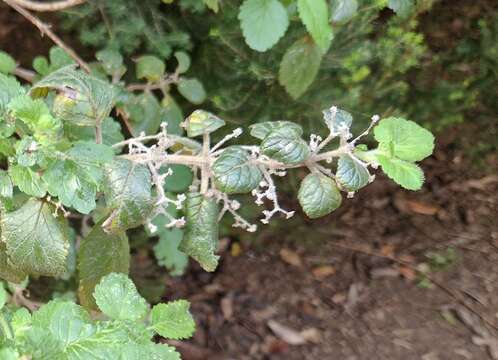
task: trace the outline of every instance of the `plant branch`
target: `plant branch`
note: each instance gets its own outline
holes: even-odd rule
[[[50,2],[38,2],[27,0],[11,0],[11,1],[24,8],[35,11],[42,12],[47,12],[58,11],[66,9],[82,4],[86,2],[86,0],[66,0]]]
[[[16,76],[28,82],[33,82],[34,76],[35,78],[36,73],[32,71],[18,66],[15,70],[14,73]]]
[[[51,27],[40,20],[40,19],[30,13],[30,12],[20,5],[18,0],[2,0],[7,4],[23,16],[39,29],[43,36],[45,33],[54,43],[66,51],[66,53],[74,59],[80,66],[83,69],[88,73],[91,71],[89,65],[82,59],[77,55],[75,51],[71,48],[59,37],[49,28]]]

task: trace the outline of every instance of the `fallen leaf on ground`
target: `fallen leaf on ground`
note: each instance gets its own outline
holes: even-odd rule
[[[389,257],[393,257],[394,255],[394,251],[395,249],[394,245],[388,244],[382,246],[380,251],[382,255]]]
[[[306,341],[311,342],[316,344],[321,342],[322,338],[322,336],[319,330],[315,328],[309,328],[304,330],[300,333],[301,335]]]
[[[221,310],[225,319],[226,320],[230,320],[233,316],[234,311],[233,310],[233,296],[229,295],[228,295],[221,299],[220,305],[221,309]]]
[[[406,279],[410,281],[414,281],[417,277],[416,270],[415,272],[412,268],[404,266],[399,266],[398,269],[399,273]]]
[[[276,336],[287,343],[291,345],[301,345],[306,343],[306,340],[303,335],[299,332],[295,330],[281,324],[274,320],[269,320],[267,323],[268,326]]]
[[[289,264],[296,267],[302,267],[302,261],[299,255],[295,252],[291,250],[286,248],[282,248],[279,253],[280,256],[282,260],[288,264]]]
[[[328,265],[322,265],[324,266],[320,266],[313,268],[312,273],[316,278],[322,279],[336,273],[336,269],[332,266]]]
[[[409,209],[410,210],[415,213],[425,215],[429,215],[431,216],[437,214],[440,208],[437,206],[427,203],[415,200],[406,200],[406,204]]]

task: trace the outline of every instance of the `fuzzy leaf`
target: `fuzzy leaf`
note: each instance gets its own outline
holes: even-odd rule
[[[206,98],[206,92],[202,84],[198,79],[194,78],[193,79],[181,78],[177,86],[179,93],[184,97],[191,103],[197,105],[202,103]]]
[[[387,6],[392,10],[399,16],[404,18],[408,16],[412,11],[415,5],[413,0],[388,0],[388,4]]]
[[[112,211],[111,215],[105,223],[104,228],[106,232],[115,233],[141,225],[150,214],[153,208],[153,199],[151,191],[152,186],[150,173],[146,166],[132,163],[131,161],[120,159],[107,164],[105,168],[104,193],[107,205]]]
[[[329,109],[323,111],[324,120],[328,128],[335,134],[339,134],[343,131],[347,130],[348,131],[352,124],[353,119],[352,115],[348,112],[339,108],[335,112]]]
[[[111,273],[122,273],[127,274],[129,269],[130,255],[130,250],[126,233],[108,234],[102,230],[102,221],[95,225],[90,232],[81,242],[78,254],[79,287],[78,292],[80,303],[85,307],[91,309],[97,309],[93,294],[95,286],[100,282],[102,278]]]
[[[104,49],[96,52],[96,59],[101,62],[104,70],[108,75],[120,74],[124,73],[126,69],[123,64],[123,58],[121,54],[117,51],[112,49]]]
[[[173,339],[183,339],[191,337],[195,330],[195,322],[189,311],[189,302],[185,300],[177,300],[166,304],[162,303],[154,306],[151,312],[151,320],[153,329],[160,335],[166,338]]]
[[[100,310],[109,317],[116,320],[130,320],[134,321],[143,318],[147,311],[147,304],[144,298],[141,297],[132,281],[125,274],[111,273],[103,278],[95,288],[94,294],[95,300]]]
[[[344,155],[339,158],[337,171],[336,176],[336,180],[342,187],[348,191],[356,191],[368,184],[370,177],[368,170],[359,162],[348,155]]]
[[[176,228],[164,229],[158,232],[159,242],[153,247],[155,257],[156,257],[158,264],[167,268],[171,276],[178,276],[183,275],[188,264],[188,256],[178,250],[178,247],[183,238],[184,234],[183,230]],[[153,225],[159,226],[155,221]]]
[[[215,184],[218,189],[228,194],[247,193],[257,187],[262,178],[262,174],[258,166],[250,163],[250,157],[247,151],[237,146],[233,146],[225,149],[213,164],[212,168]]]
[[[297,4],[299,15],[308,32],[313,38],[313,39],[323,52],[326,52],[330,46],[333,36],[332,29],[329,23],[328,8],[328,3],[324,0],[298,0]]]
[[[219,211],[218,206],[214,198],[209,198],[199,193],[188,193],[185,205],[185,211],[186,223],[184,236],[179,246],[179,250],[192,257],[198,262],[204,270],[211,272],[215,270],[218,264],[219,256],[215,255],[217,249],[218,239],[218,217]]]
[[[263,52],[274,46],[285,33],[289,24],[288,14],[284,6],[277,0],[245,0],[241,6],[238,17],[240,21],[244,38],[249,47],[257,51]]]
[[[286,50],[280,65],[278,78],[279,82],[286,90],[289,95],[295,99],[299,98],[309,87],[313,82],[317,75],[320,67],[322,56],[322,51],[314,42],[307,38],[297,40],[297,41]]]
[[[382,151],[385,151],[387,156],[394,156],[400,159],[408,161],[419,161],[432,154],[434,147],[434,135],[430,132],[414,122],[400,118],[391,117],[382,120],[374,129],[374,134],[375,138],[381,145]]]
[[[115,95],[113,87],[105,81],[95,78],[80,71],[75,70],[73,64],[62,68],[50,74],[38,82],[31,88],[30,93],[35,96],[42,95],[45,88],[54,89],[61,93],[54,99],[54,111],[58,117],[65,121],[72,122],[81,126],[94,126],[98,123],[102,122],[109,114],[114,104]]]
[[[58,197],[64,206],[72,207],[82,214],[87,214],[95,208],[96,204],[95,200],[97,191],[97,186],[85,170],[85,169],[75,162],[70,160],[64,161],[57,161],[47,168],[43,176],[43,180],[47,183],[49,193],[53,196]]]
[[[5,116],[7,110],[7,106],[13,98],[23,95],[25,92],[17,80],[13,77],[5,75],[0,72],[0,138],[5,138],[10,136],[14,133],[15,129],[15,125],[10,118]]]
[[[54,338],[58,340],[62,347],[67,347],[81,338],[91,335],[93,331],[89,314],[80,306],[72,302],[59,300],[53,300],[43,306],[33,314],[32,321],[33,326],[48,330]]]
[[[350,20],[357,13],[358,9],[358,0],[332,0],[331,19],[334,22],[342,22]]]
[[[3,214],[1,223],[2,233],[2,239],[6,244],[7,253],[12,264],[17,268],[27,273],[51,276],[61,275],[65,270],[66,259],[69,245],[68,240],[67,225],[63,219],[54,217],[54,209],[52,205],[36,199],[29,199],[22,207],[15,211]]]
[[[9,73],[13,73],[16,67],[16,63],[15,61],[10,55],[3,51],[0,51],[0,73],[9,74]]]
[[[12,264],[9,259],[6,250],[6,244],[2,241],[0,241],[0,279],[18,284],[22,282],[26,278],[27,274],[13,265]]]
[[[250,135],[259,139],[262,140],[271,132],[276,129],[285,128],[295,133],[296,137],[301,137],[303,133],[303,130],[301,126],[295,123],[288,121],[271,121],[267,122],[257,123],[249,126],[250,130]]]
[[[172,170],[172,174],[165,179],[164,187],[165,191],[177,193],[185,192],[192,183],[193,178],[193,174],[191,169],[187,166],[179,164],[174,164],[167,167]]]
[[[376,157],[384,173],[390,178],[405,189],[412,190],[418,190],[422,187],[424,180],[424,174],[420,167],[413,163],[396,158],[392,158],[381,154],[377,154]]]
[[[41,197],[45,196],[47,189],[47,185],[45,181],[40,177],[40,175],[29,168],[18,165],[11,165],[8,170],[10,176],[14,185],[18,186],[19,189],[26,194],[37,197]]]
[[[141,79],[145,78],[152,83],[161,79],[165,72],[165,65],[163,61],[155,56],[149,55],[145,55],[138,58],[136,62],[136,78]]]
[[[13,197],[13,184],[11,179],[5,170],[0,170],[0,197],[9,198]]]
[[[322,174],[315,174],[313,173],[306,176],[301,183],[298,194],[298,199],[305,213],[312,219],[321,217],[326,215],[337,209],[340,205],[342,201],[341,195],[334,181],[330,178]]]
[[[185,126],[187,133],[187,137],[195,137],[201,135],[205,133],[210,133],[215,131],[226,124],[224,121],[213,114],[203,110],[195,110],[185,121],[186,125]]]
[[[120,123],[112,118],[108,116],[101,124],[103,143],[104,144],[109,146],[121,141],[125,139],[124,138]],[[73,124],[65,123],[64,126],[64,135],[68,137],[72,141],[94,141],[95,137],[95,129],[87,127],[83,127],[77,126]]]
[[[260,148],[263,154],[273,159],[286,164],[297,164],[306,160],[311,153],[308,145],[304,140],[299,137],[297,137],[295,132],[286,128],[281,128],[272,131],[262,142]]]

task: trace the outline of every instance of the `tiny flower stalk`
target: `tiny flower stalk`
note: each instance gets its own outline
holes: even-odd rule
[[[304,212],[311,218],[326,216],[338,208],[342,202],[341,192],[345,192],[349,198],[376,178],[369,170],[380,166],[389,177],[406,189],[415,190],[422,188],[423,173],[415,163],[430,155],[433,151],[434,141],[432,134],[415,123],[401,118],[389,118],[381,120],[378,115],[373,116],[369,127],[354,139],[351,132],[352,116],[347,112],[334,106],[324,111],[324,120],[329,132],[325,138],[312,133],[309,143],[303,139],[303,129],[298,125],[288,121],[263,122],[250,126],[250,135],[261,141],[259,145],[224,145],[241,135],[242,129],[238,128],[212,146],[210,134],[226,124],[223,120],[211,113],[201,110],[194,111],[182,124],[188,137],[169,134],[165,123],[158,134],[150,136],[144,134],[115,144],[114,148],[127,148],[129,152],[118,157],[132,169],[136,167],[147,169],[155,198],[153,210],[137,209],[137,219],[129,212],[117,215],[114,211],[105,223],[112,224],[116,216],[128,216],[131,223],[142,222],[148,223],[150,232],[158,231],[151,221],[155,216],[164,215],[168,220],[166,227],[186,227],[179,249],[194,258],[207,271],[215,271],[219,258],[216,254],[218,235],[218,223],[227,212],[234,217],[234,226],[253,232],[258,228],[237,213],[241,203],[228,197],[233,194],[253,194],[257,205],[261,206],[267,201],[272,204],[272,208],[263,210],[261,222],[267,224],[274,215],[280,213],[289,219],[296,212],[283,209],[279,204],[274,177],[284,177],[289,169],[305,167],[311,172],[302,180],[298,194],[298,199]],[[163,168],[175,164],[187,165],[195,175],[187,193],[174,196],[164,191],[164,184],[173,171],[159,172]],[[358,142],[373,130],[379,147],[370,150]],[[183,208],[183,216],[179,218],[173,217],[168,209],[172,206],[178,209]],[[334,139],[339,139],[337,149],[325,150]],[[197,143],[196,138],[202,139],[202,143]]]

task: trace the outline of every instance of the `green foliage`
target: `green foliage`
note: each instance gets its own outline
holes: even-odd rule
[[[13,73],[16,67],[16,64],[14,59],[8,54],[3,51],[0,51],[0,73],[6,74]]]
[[[266,51],[275,45],[288,29],[289,21],[286,9],[279,0],[245,0],[240,8],[239,17],[242,31],[247,44],[254,50],[262,52]]]
[[[329,23],[328,3],[324,0],[298,0],[297,3],[298,12],[301,19],[307,30],[313,38],[315,43],[320,47],[323,52],[327,52],[333,37],[332,29]]]
[[[261,149],[262,153],[273,159],[286,164],[296,164],[305,161],[310,155],[310,150],[308,144],[293,131],[285,127],[272,130],[263,140],[261,144]]]
[[[124,159],[112,161],[105,169],[104,192],[108,208],[111,210],[111,215],[103,226],[106,231],[112,233],[117,233],[137,226],[143,223],[150,214],[153,208],[151,189],[151,176],[145,165],[136,164]]]
[[[10,315],[10,310],[2,309],[0,315],[2,322],[2,360],[7,353],[14,359],[29,357],[33,359],[59,359],[63,360],[84,359],[150,359],[179,360],[180,356],[173,347],[163,344],[156,344],[151,340],[156,333],[173,339],[190,337],[193,333],[195,324],[189,312],[189,305],[187,301],[181,300],[154,306],[150,313],[151,321],[147,320],[148,304],[137,292],[132,282],[125,275],[112,273],[102,279],[96,288],[94,296],[105,317],[94,321],[84,308],[72,302],[58,299],[43,305],[31,315],[26,309],[20,308]],[[7,294],[4,289],[0,287],[0,300],[5,299]]]
[[[336,184],[331,178],[319,173],[313,174],[313,173],[306,176],[301,183],[298,194],[298,198],[304,212],[312,219],[321,217],[326,215],[337,209],[340,205],[342,201],[342,197]]]
[[[257,187],[262,178],[262,174],[260,170],[257,166],[250,163],[250,156],[247,151],[237,146],[233,146],[224,150],[214,163],[212,168],[214,175],[214,180],[217,188],[228,194],[247,193]]]
[[[15,268],[24,273],[52,276],[61,275],[65,269],[65,262],[69,247],[66,222],[62,219],[53,216],[54,208],[49,204],[39,199],[31,199],[17,210],[3,214],[1,222],[2,240],[6,245],[6,252],[10,261]]]
[[[198,261],[203,269],[211,272],[215,270],[218,264],[219,256],[215,255],[217,249],[218,239],[218,206],[215,200],[207,197],[199,193],[188,193],[185,206],[185,210],[186,224],[184,236],[180,244],[178,249]]]

